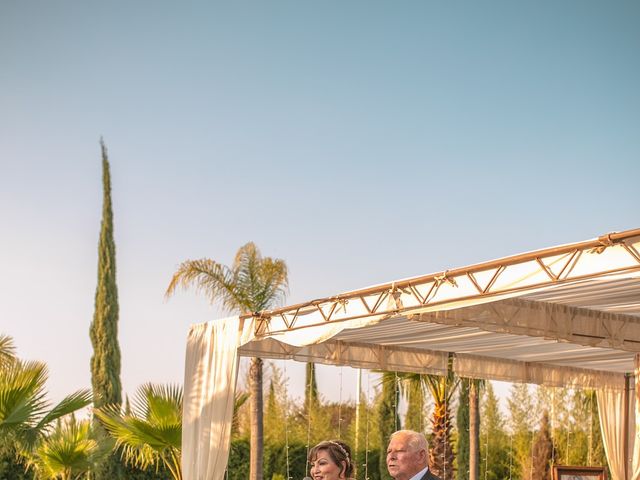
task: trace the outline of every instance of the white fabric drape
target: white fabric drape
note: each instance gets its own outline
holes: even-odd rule
[[[183,479],[188,480],[222,480],[227,466],[230,442],[230,433],[233,414],[235,389],[239,359],[238,349],[255,338],[255,320],[251,318],[242,321],[237,317],[231,317],[192,326],[188,335],[185,368],[182,449],[182,459]],[[304,332],[294,331],[281,334],[276,338],[290,345],[308,345],[318,343],[328,338],[327,330],[320,328],[310,328]],[[371,319],[348,322],[330,329],[332,334],[347,328],[352,328],[376,321]]]
[[[234,317],[192,326],[188,335],[185,370],[182,448],[182,459],[183,479],[188,480],[222,480],[228,460],[230,433],[233,414],[235,389],[239,357],[237,348],[253,338],[254,332],[253,320],[240,321],[239,317]]]
[[[636,424],[636,418],[640,418],[640,397],[636,391],[640,386],[638,382],[638,368],[636,367],[634,383],[632,378],[625,390],[598,389],[597,394],[600,424],[605,451],[610,469],[612,480],[640,480],[640,441],[638,437],[640,426]],[[638,363],[638,358],[636,358],[636,366]]]

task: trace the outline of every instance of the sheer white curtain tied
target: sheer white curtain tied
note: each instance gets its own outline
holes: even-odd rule
[[[640,417],[640,397],[637,392],[638,386],[638,369],[636,368],[635,382],[630,377],[628,387],[623,390],[606,388],[597,390],[597,394],[601,432],[605,451],[609,465],[612,480],[640,480],[640,424],[636,424],[636,419]],[[639,360],[636,355],[636,366]]]
[[[182,457],[183,479],[188,480],[223,480],[228,458],[230,441],[230,433],[233,415],[236,379],[239,360],[238,347],[251,340],[254,334],[253,319],[241,321],[238,316],[192,326],[188,336],[185,367],[182,446]]]

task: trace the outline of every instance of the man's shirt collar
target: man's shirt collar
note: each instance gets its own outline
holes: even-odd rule
[[[428,469],[428,467],[425,468],[412,477],[411,478],[410,480],[419,480],[427,473]]]

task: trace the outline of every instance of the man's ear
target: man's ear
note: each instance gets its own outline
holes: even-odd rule
[[[428,457],[426,449],[422,449],[419,451],[420,459],[426,464],[428,464]]]

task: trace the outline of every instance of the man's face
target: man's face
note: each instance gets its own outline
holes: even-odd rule
[[[408,480],[417,473],[427,466],[426,459],[426,450],[416,450],[411,447],[406,436],[400,435],[395,435],[391,440],[388,446],[386,461],[389,473],[395,480]]]

